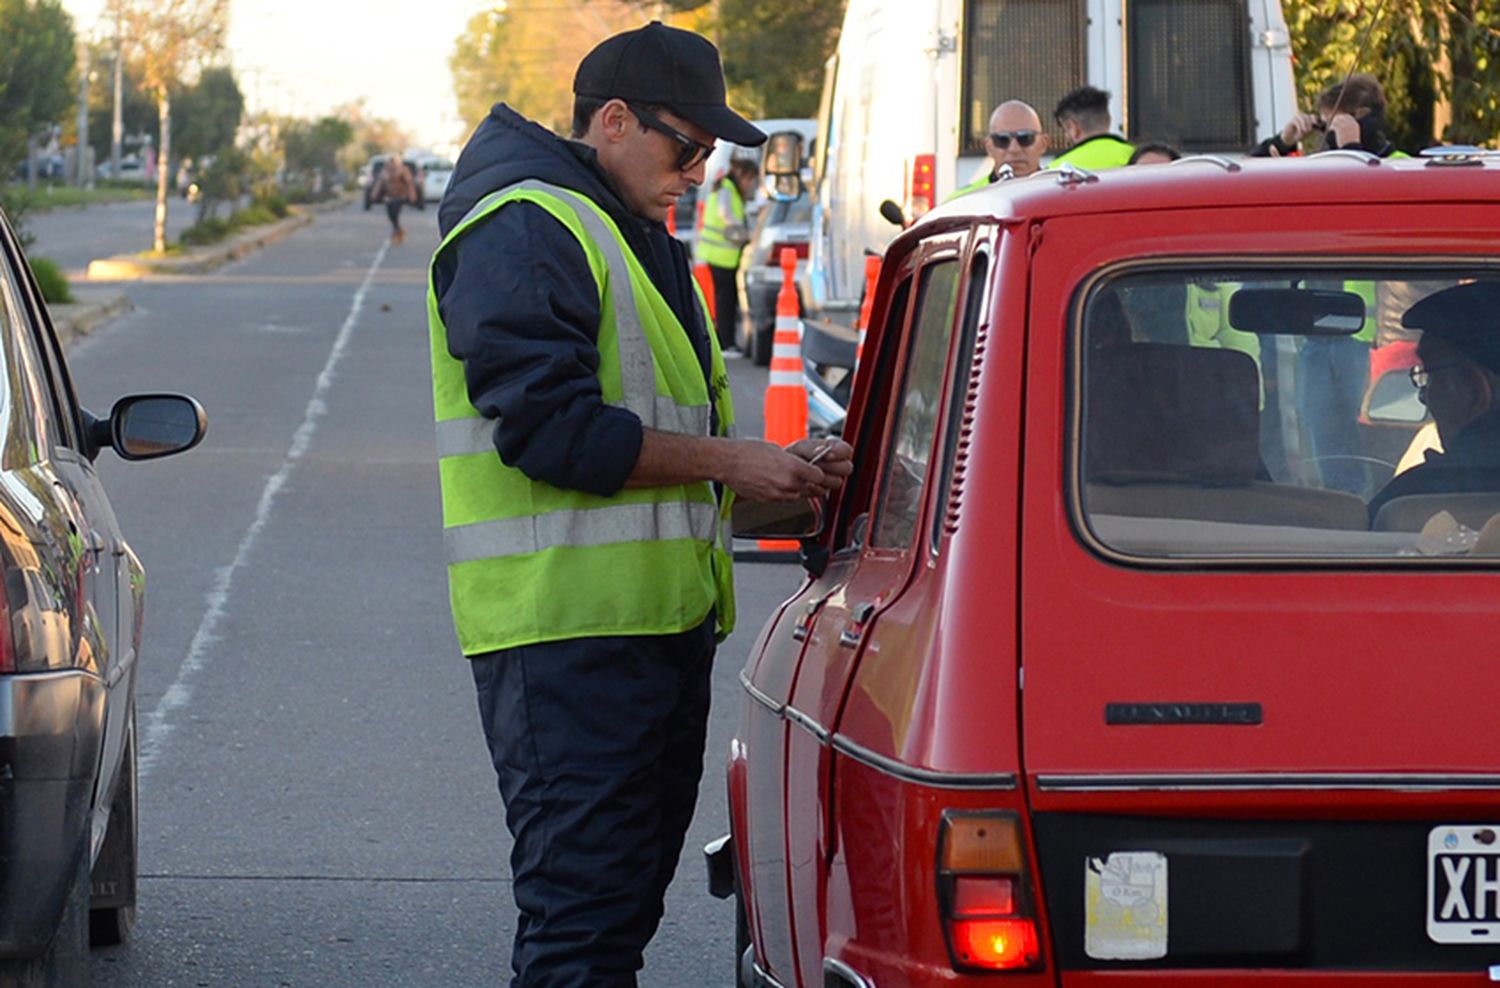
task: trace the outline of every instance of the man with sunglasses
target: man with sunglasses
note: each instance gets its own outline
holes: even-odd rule
[[[573,140],[564,140],[499,104],[468,140],[438,212],[443,239],[430,268],[429,323],[449,594],[461,650],[471,661],[484,731],[505,803],[518,919],[511,959],[514,988],[633,988],[683,845],[701,777],[714,649],[735,623],[726,523],[733,496],[782,502],[823,495],[852,471],[850,447],[802,442],[787,448],[730,437],[733,415],[727,370],[693,281],[687,251],[663,225],[678,196],[703,180],[704,162],[716,139],[757,146],[766,136],[728,108],[718,52],[706,38],[655,23],[602,41],[581,61],[574,79]]]
[[[1401,319],[1404,328],[1423,330],[1417,348],[1418,365],[1411,370],[1412,379],[1436,426],[1443,451],[1427,451],[1425,461],[1394,477],[1368,504],[1372,521],[1386,502],[1405,495],[1468,492],[1500,492],[1500,282],[1471,282],[1439,291],[1414,304]]]
[[[1011,176],[1018,178],[1029,176],[1040,169],[1042,159],[1049,147],[1049,137],[1042,129],[1039,114],[1028,104],[1019,100],[1010,100],[1000,104],[992,113],[989,123],[989,130],[984,143],[993,167],[988,172],[958,190],[951,199],[983,188],[999,180],[1003,169],[1009,168]]]

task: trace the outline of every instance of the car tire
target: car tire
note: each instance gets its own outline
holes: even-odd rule
[[[78,849],[75,870],[58,928],[49,947],[39,956],[24,960],[0,960],[0,986],[7,988],[56,988],[88,984],[90,866],[87,840]]]
[[[137,730],[135,712],[132,708],[119,779],[113,801],[108,829],[93,871],[94,878],[125,885],[124,902],[90,909],[89,938],[92,946],[114,946],[128,941],[135,924],[137,915],[136,896],[138,869],[138,801]]]

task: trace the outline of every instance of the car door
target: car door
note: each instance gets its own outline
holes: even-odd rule
[[[850,523],[818,588],[820,604],[813,617],[787,710],[786,805],[787,868],[791,919],[801,985],[821,984],[825,946],[823,905],[827,861],[831,851],[831,799],[834,736],[854,669],[868,649],[879,649],[881,619],[918,577],[931,569],[931,494],[941,470],[947,387],[954,375],[958,329],[980,299],[962,305],[968,230],[928,238],[901,268],[875,364],[869,411],[862,419],[855,452],[862,473],[840,510]]]
[[[89,665],[101,676],[109,693],[99,784],[110,785],[122,754],[133,683],[133,634],[120,635],[121,613],[133,615],[133,607],[123,611],[121,596],[128,593],[127,550],[89,454],[82,411],[76,402],[67,369],[37,288],[23,264],[17,243],[6,233],[4,278],[7,302],[16,312],[16,351],[31,402],[44,434],[41,452],[50,483],[46,501],[59,519],[78,617],[73,636],[75,661]]]

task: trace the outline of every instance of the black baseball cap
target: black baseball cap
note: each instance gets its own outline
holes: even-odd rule
[[[595,47],[580,61],[573,83],[574,95],[603,100],[616,99],[663,106],[714,136],[742,146],[760,146],[767,138],[765,134],[727,106],[724,78],[717,48],[703,36],[654,21],[641,28],[612,36]]]
[[[1458,285],[1439,291],[1420,300],[1403,314],[1402,327],[1421,330],[1426,334],[1442,339],[1462,354],[1493,373],[1500,373],[1500,281],[1479,281]]]

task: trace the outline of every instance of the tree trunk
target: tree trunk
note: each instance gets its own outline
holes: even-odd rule
[[[159,128],[160,137],[157,159],[157,190],[153,250],[158,255],[166,252],[166,236],[168,185],[171,155],[170,93],[164,88],[158,92]]]

